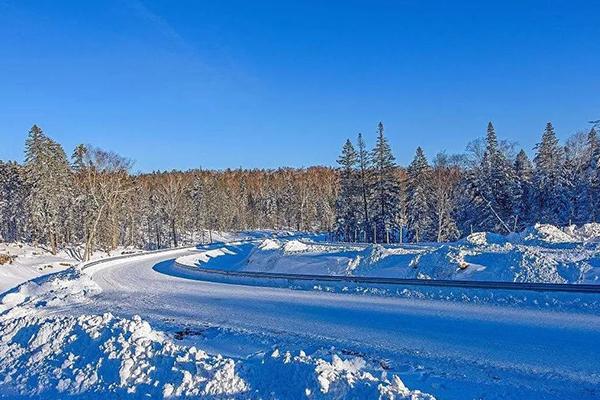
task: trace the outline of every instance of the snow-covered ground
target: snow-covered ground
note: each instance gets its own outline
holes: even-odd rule
[[[55,255],[51,254],[49,250],[45,248],[24,243],[10,243],[0,242],[0,256],[9,256],[13,261],[0,264],[0,293],[36,277],[63,270],[82,263],[83,251],[82,246],[62,249]],[[256,240],[269,237],[293,237],[298,233],[288,232],[276,232],[265,230],[266,231],[230,232],[212,232],[210,236],[215,243],[222,243],[243,240]],[[119,247],[112,252],[100,251],[95,251],[91,260],[103,259],[107,257],[139,253],[141,249]],[[302,235],[304,237],[319,238],[315,235]],[[206,231],[203,236],[208,241],[209,235]],[[200,237],[200,233],[194,236]]]
[[[348,275],[410,278],[562,283],[596,283],[600,281],[600,224],[587,224],[580,228],[570,227],[562,229],[549,225],[538,225],[518,234],[505,236],[489,233],[474,233],[457,242],[440,244],[368,245],[338,243],[334,244],[296,238],[267,238],[259,242],[234,244],[208,249],[200,249],[196,256],[192,255],[177,260],[180,264],[218,269],[325,275]]]
[[[225,338],[209,338],[211,353],[200,347],[206,339],[201,331],[183,323],[176,332],[157,331],[138,315],[128,315],[121,307],[149,302],[142,297],[126,301],[118,296],[111,306],[101,303],[114,295],[113,288],[125,295],[127,286],[148,289],[147,295],[158,301],[156,288],[160,287],[170,295],[188,295],[158,280],[151,285],[122,281],[115,286],[111,278],[115,272],[137,273],[129,268],[142,264],[150,273],[155,262],[172,254],[137,256],[136,261],[122,260],[96,265],[83,273],[75,268],[29,282],[4,295],[0,300],[0,397],[39,396],[46,398],[61,398],[65,395],[80,395],[87,398],[104,398],[111,395],[122,397],[174,397],[187,396],[209,398],[343,398],[430,399],[434,397],[406,387],[398,375],[387,373],[377,361],[324,348],[290,351],[281,349],[272,342],[259,344],[260,352],[253,344],[249,353],[244,353],[244,344],[252,342],[254,334],[241,331],[217,335]],[[163,310],[155,321],[163,325],[176,315],[171,308],[179,304],[176,300],[169,305],[162,303]],[[234,346],[236,357],[222,356],[217,349],[225,350],[229,346]],[[109,312],[95,313],[100,309],[117,311],[121,317]],[[193,311],[193,306],[180,309]],[[168,276],[157,273],[154,278]]]
[[[12,258],[12,262],[0,265],[0,293],[29,280],[47,274],[64,270],[81,262],[82,252],[80,248],[64,249],[53,255],[46,249],[22,243],[4,243],[0,242],[0,255],[6,255]],[[124,254],[131,254],[142,251],[137,249],[123,248],[119,248],[114,251],[109,253],[100,251],[94,252],[93,260]]]
[[[341,398],[438,399],[595,399],[600,397],[600,358],[595,345],[600,342],[600,318],[597,307],[589,306],[600,302],[598,294],[577,302],[567,311],[551,302],[540,308],[494,305],[468,301],[448,301],[444,298],[392,297],[306,291],[202,281],[193,270],[179,268],[173,260],[211,268],[230,269],[261,268],[289,272],[341,273],[359,255],[378,249],[387,254],[369,266],[361,259],[349,272],[369,275],[374,271],[393,270],[392,261],[401,257],[400,251],[434,251],[445,246],[470,250],[485,261],[525,245],[572,263],[577,251],[595,252],[592,235],[540,226],[512,238],[477,233],[462,241],[446,245],[367,246],[323,243],[322,238],[269,232],[237,234],[222,238],[233,242],[196,249],[183,249],[104,262],[82,270],[74,268],[40,277],[0,294],[0,398],[63,398],[68,394],[86,398],[166,398],[189,397],[251,399]],[[27,257],[33,268],[37,256]],[[591,264],[592,256],[581,257]],[[396,268],[422,268],[409,265]]]

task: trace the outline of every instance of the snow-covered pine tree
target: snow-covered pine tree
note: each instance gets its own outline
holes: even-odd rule
[[[431,201],[431,169],[421,147],[416,148],[415,156],[408,168],[407,197],[408,233],[409,240],[415,242],[427,241],[431,239],[433,228]]]
[[[533,208],[533,167],[525,151],[521,149],[517,155],[514,164],[514,174],[515,176],[513,188],[513,211],[515,218],[513,230],[521,230],[533,223],[532,206]]]
[[[480,164],[474,167],[469,175],[470,187],[475,198],[473,203],[477,205],[477,212],[475,219],[479,229],[490,231],[507,233],[512,231],[511,224],[513,217],[512,209],[513,199],[512,191],[514,180],[514,175],[512,167],[506,156],[499,146],[495,130],[490,121],[487,128],[486,145]]]
[[[358,178],[358,188],[360,199],[361,216],[359,226],[359,236],[358,240],[365,242],[371,241],[372,231],[370,228],[369,205],[369,200],[371,196],[370,178],[371,172],[370,168],[371,162],[369,151],[367,150],[366,145],[361,133],[358,133],[357,146]]]
[[[351,142],[348,138],[343,147],[342,152],[337,161],[340,167],[340,186],[339,193],[336,204],[336,234],[339,239],[345,241],[357,241],[358,227],[360,215],[359,209],[358,176],[357,169],[358,160],[356,152]]]
[[[568,200],[566,194],[565,168],[564,161],[565,160],[564,149],[560,146],[552,125],[549,121],[544,131],[541,142],[536,146],[537,153],[534,159],[534,189],[535,193],[534,197],[535,201],[534,205],[535,209],[536,222],[563,225],[568,222],[568,211],[569,213]]]
[[[28,199],[28,204],[33,232],[35,238],[49,245],[52,253],[56,253],[58,247],[63,239],[68,213],[71,200],[71,188],[72,180],[70,168],[66,155],[61,145],[46,136],[39,127],[35,125],[31,128],[26,144],[26,151],[25,162],[27,182],[30,188]]]
[[[373,232],[373,242],[384,242],[388,243],[393,240],[397,233],[397,215],[399,211],[400,196],[400,189],[397,177],[395,160],[388,142],[384,135],[384,124],[380,122],[377,129],[378,135],[375,146],[371,153],[372,167],[372,200],[370,204],[371,208],[370,213]]]

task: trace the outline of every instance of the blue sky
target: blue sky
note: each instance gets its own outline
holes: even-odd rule
[[[373,144],[377,122],[382,120],[399,163],[406,164],[420,144],[430,156],[439,151],[462,152],[467,142],[484,134],[488,119],[494,122],[500,137],[516,141],[530,153],[547,121],[552,120],[561,139],[588,127],[587,120],[600,118],[600,3],[592,1],[264,1],[152,1],[148,0],[56,1],[0,0],[0,159],[22,159],[23,143],[28,129],[35,122],[64,146],[69,155],[76,143],[89,143],[118,152],[135,160],[137,170],[205,168],[333,165],[345,138],[364,132],[369,145]]]

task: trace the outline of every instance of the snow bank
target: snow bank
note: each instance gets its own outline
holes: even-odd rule
[[[166,339],[138,316],[128,319],[116,318],[109,313],[100,316],[84,315],[77,317],[47,317],[27,316],[0,323],[0,380],[3,386],[7,386],[22,395],[32,395],[57,396],[61,394],[104,393],[118,395],[133,394],[157,396],[176,396],[233,395],[247,391],[247,384],[235,373],[235,364],[233,360],[210,356],[194,347],[188,348],[176,345]]]
[[[587,223],[578,228],[576,226],[573,231],[573,235],[582,241],[600,241],[600,223]]]
[[[493,233],[487,232],[476,232],[467,236],[463,241],[464,242],[476,246],[502,245],[507,244],[507,239],[501,235]]]
[[[547,224],[536,224],[536,225],[523,231],[521,235],[525,242],[537,243],[541,242],[552,243],[573,243],[579,241],[575,237],[555,226]]]
[[[304,243],[297,240],[293,240],[288,242],[284,245],[284,251],[290,253],[307,251],[309,247]]]
[[[363,398],[429,400],[436,400],[433,396],[417,390],[409,390],[396,374],[388,378],[386,371],[379,366],[372,365],[360,357],[350,357],[344,358],[334,351],[320,350],[308,356],[302,349],[295,355],[288,351],[284,352],[277,349],[270,355],[261,355],[253,359],[248,360],[246,364],[249,380],[255,382],[253,388],[260,393],[276,393],[275,398],[323,398],[330,399]],[[271,379],[265,383],[259,380],[257,375],[262,375],[264,370],[268,370]],[[253,366],[258,363],[264,367],[258,369]]]
[[[381,366],[369,364],[359,357],[343,358],[333,350],[320,350],[309,356],[301,351],[295,356],[275,350],[272,354],[260,354],[241,360],[210,354],[196,347],[177,344],[168,335],[154,329],[140,317],[119,318],[110,313],[99,315],[76,315],[71,311],[67,316],[54,311],[62,307],[73,306],[92,300],[89,295],[98,292],[100,288],[87,276],[74,268],[21,286],[0,298],[3,308],[0,312],[0,396],[27,396],[45,398],[63,398],[69,395],[104,398],[154,398],[189,397],[241,399],[252,398],[349,398],[435,399],[429,395],[407,389],[399,377],[393,375],[390,380]]]
[[[235,257],[223,264],[224,269],[235,270],[286,273],[373,276],[407,278],[563,283],[599,283],[600,276],[600,224],[587,224],[581,227],[560,228],[550,225],[537,224],[521,233],[506,236],[485,232],[476,232],[459,241],[448,243],[377,245],[314,242],[308,239],[292,238],[263,239],[243,249],[237,248]],[[195,261],[191,258],[185,261],[187,265],[197,265]],[[219,268],[218,263],[211,262],[210,267]]]
[[[26,316],[0,323],[0,394],[12,391],[20,395],[60,398],[66,395],[78,395],[93,393],[121,397],[188,397],[259,398],[263,395],[273,395],[277,398],[289,398],[289,393],[316,395],[320,398],[344,398],[435,399],[431,395],[409,390],[395,374],[389,381],[379,370],[381,377],[377,378],[367,368],[366,362],[361,358],[342,359],[335,353],[329,359],[307,356],[302,352],[295,357],[290,354],[258,357],[247,361],[238,361],[218,355],[212,356],[197,348],[177,345],[137,316],[130,319],[116,318],[110,312],[103,315],[61,316],[48,317]]]
[[[213,249],[190,255],[177,258],[177,262],[183,265],[194,266],[200,264],[209,262],[211,259],[226,255],[233,255],[236,253],[224,247],[223,248]]]
[[[258,247],[259,249],[267,251],[268,250],[275,250],[281,248],[281,244],[279,241],[272,239],[264,239]]]

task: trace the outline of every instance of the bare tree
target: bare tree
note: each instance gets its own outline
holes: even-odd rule
[[[84,260],[89,260],[93,253],[102,220],[106,216],[104,236],[109,238],[110,242],[108,247],[111,251],[118,245],[119,235],[119,227],[118,223],[119,207],[124,198],[133,188],[129,170],[132,164],[128,159],[124,158],[113,152],[105,151],[97,148],[81,145],[75,150],[74,159],[74,166],[76,170],[76,178],[82,190],[81,196],[85,211],[84,217],[85,241]]]
[[[174,171],[167,173],[163,173],[158,175],[157,193],[160,204],[166,220],[169,221],[169,226],[171,234],[171,240],[174,247],[178,247],[178,225],[182,220],[186,211],[188,190],[192,182],[192,175]]]

